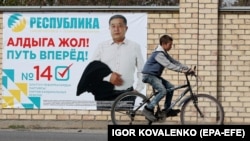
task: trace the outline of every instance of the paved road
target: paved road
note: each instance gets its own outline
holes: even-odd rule
[[[37,130],[21,129],[17,130],[11,129],[0,129],[0,141],[107,141],[107,130],[103,130],[78,129],[80,130],[74,129],[69,129],[57,130],[55,129],[51,130],[45,129],[47,130],[42,129]]]

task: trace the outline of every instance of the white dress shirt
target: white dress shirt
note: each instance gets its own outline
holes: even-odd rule
[[[142,54],[141,50],[140,45],[135,42],[131,41],[132,40],[125,39],[122,43],[118,44],[113,42],[113,40],[103,41],[105,42],[100,43],[94,53],[93,52],[92,60],[99,60],[107,64],[113,72],[117,72],[117,73],[121,74],[121,78],[123,79],[123,85],[119,86],[115,86],[115,90],[125,90],[130,87],[132,86],[139,92],[144,89],[144,84],[142,81],[142,76],[141,72],[144,64],[145,63]],[[110,77],[111,75],[108,76],[103,79],[110,82]],[[137,78],[137,82],[135,82],[135,75]]]

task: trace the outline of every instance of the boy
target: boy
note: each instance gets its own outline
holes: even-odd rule
[[[185,73],[189,72],[193,72],[193,70],[185,65],[182,64],[176,60],[171,57],[168,53],[168,51],[172,49],[173,38],[167,35],[162,35],[159,40],[159,44],[156,49],[148,59],[144,66],[143,71],[142,69],[143,76],[142,81],[145,83],[149,83],[153,88],[159,92],[152,100],[149,104],[145,106],[142,112],[147,119],[151,121],[155,121],[156,119],[154,115],[154,108],[165,95],[166,99],[164,105],[165,111],[170,107],[172,99],[173,93],[173,91],[168,91],[166,90],[175,86],[168,81],[161,77],[164,68],[166,68],[173,71]],[[176,109],[171,109],[170,111],[166,113],[166,116],[177,116],[177,115],[180,111],[179,109],[175,110]]]

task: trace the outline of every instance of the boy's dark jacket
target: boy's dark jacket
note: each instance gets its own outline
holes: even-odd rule
[[[107,81],[103,81],[103,78],[107,76],[111,73],[112,73],[111,69],[104,63],[100,61],[93,61],[88,64],[83,73],[79,82],[78,81],[77,91],[76,95],[78,96],[82,94],[84,92],[90,92],[95,96],[95,100],[101,100],[106,96],[112,93],[114,89],[114,85]]]

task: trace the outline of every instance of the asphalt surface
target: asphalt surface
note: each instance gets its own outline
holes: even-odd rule
[[[101,129],[102,130],[94,129],[0,129],[0,141],[71,141],[69,140],[76,141],[107,141],[108,139],[107,130]]]

